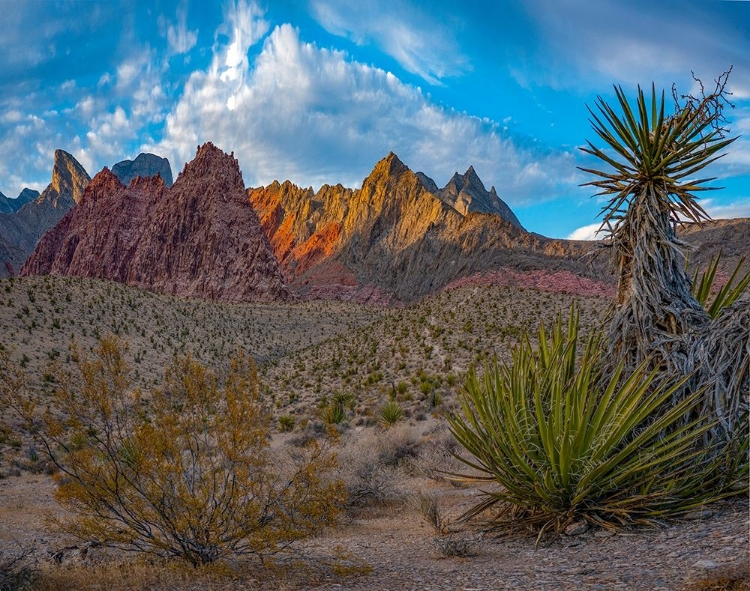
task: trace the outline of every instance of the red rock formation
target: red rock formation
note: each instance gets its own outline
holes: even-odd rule
[[[196,158],[188,164],[170,189],[160,177],[136,178],[126,187],[106,168],[91,181],[80,204],[66,215],[56,227],[43,237],[34,253],[21,270],[22,275],[42,274],[75,275],[114,280],[169,294],[227,301],[266,301],[289,298],[289,293],[280,269],[253,209],[247,202],[238,162],[209,143],[198,148]]]
[[[563,270],[576,275],[593,274],[579,258],[593,248],[591,244],[547,239],[524,231],[511,211],[508,216],[471,211],[497,196],[486,192],[473,169],[451,181],[455,186],[453,200],[463,202],[463,212],[450,204],[448,198],[435,194],[436,185],[421,173],[415,174],[392,153],[377,164],[358,191],[324,185],[317,194],[287,182],[248,190],[248,197],[260,216],[264,228],[292,286],[303,297],[334,297],[342,299],[410,300],[440,289],[457,279],[492,270],[502,273],[504,268],[516,274],[548,268]]]

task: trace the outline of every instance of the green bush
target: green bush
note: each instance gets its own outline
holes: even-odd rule
[[[559,531],[578,518],[609,528],[632,523],[650,523],[662,517],[676,515],[715,500],[737,494],[747,494],[747,437],[735,445],[743,449],[722,453],[700,447],[700,440],[713,424],[699,420],[680,427],[681,418],[701,402],[701,390],[661,413],[655,414],[685,381],[669,386],[656,386],[657,369],[648,373],[643,363],[630,377],[622,376],[622,363],[612,375],[604,375],[599,335],[591,335],[579,360],[578,351],[578,316],[572,307],[566,330],[560,318],[549,336],[541,326],[536,351],[525,333],[513,352],[511,364],[489,366],[481,379],[472,368],[459,395],[460,412],[449,415],[450,430],[471,457],[458,458],[483,475],[463,479],[478,482],[497,482],[499,489],[484,493],[484,499],[465,514],[466,519],[492,508],[500,510],[497,518],[510,513],[522,523],[540,528],[539,536],[551,529]]]
[[[282,432],[289,432],[293,430],[295,426],[296,422],[295,417],[291,415],[285,414],[278,417],[279,427]]]
[[[344,408],[340,403],[332,402],[321,411],[321,418],[326,424],[333,425],[342,423],[346,418],[346,412]]]
[[[382,406],[379,411],[379,421],[382,426],[387,429],[402,419],[404,411],[400,404],[395,401],[389,401]]]

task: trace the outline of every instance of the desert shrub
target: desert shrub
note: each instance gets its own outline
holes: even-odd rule
[[[342,484],[326,478],[335,466],[335,458],[315,443],[291,456],[272,454],[269,448],[271,417],[259,404],[255,366],[250,358],[238,353],[233,357],[224,381],[189,356],[175,358],[162,387],[145,393],[132,390],[120,340],[104,337],[91,358],[81,353],[74,372],[60,376],[52,410],[44,415],[39,434],[49,456],[62,473],[55,496],[73,515],[72,519],[57,521],[62,530],[80,539],[91,540],[116,548],[184,559],[195,566],[233,555],[267,556],[282,551],[295,541],[316,533],[332,522],[346,499]]]
[[[405,461],[418,454],[419,446],[417,439],[405,429],[397,428],[384,431],[373,431],[358,433],[341,442],[342,446],[339,455],[339,467],[336,475],[344,482],[348,494],[350,511],[366,507],[393,503],[404,499],[405,495],[398,485],[405,475],[403,469]]]
[[[286,414],[278,417],[279,427],[282,432],[289,432],[293,430],[296,424],[296,420],[294,416]]]
[[[342,404],[335,402],[331,402],[322,410],[320,416],[324,423],[331,425],[336,425],[342,423],[346,418],[346,411]]]
[[[461,411],[448,416],[452,434],[471,456],[460,458],[480,475],[465,480],[498,483],[499,489],[485,493],[482,501],[467,512],[466,518],[492,508],[511,513],[522,523],[538,526],[541,533],[552,528],[558,531],[578,518],[607,528],[633,523],[651,523],[660,518],[678,514],[720,498],[747,493],[747,438],[721,453],[713,453],[700,446],[702,436],[713,424],[700,419],[683,426],[680,420],[701,401],[701,390],[658,413],[682,385],[683,380],[669,387],[654,381],[659,369],[647,370],[645,361],[631,376],[623,376],[622,362],[613,374],[604,371],[599,335],[590,336],[579,359],[578,350],[578,316],[572,307],[566,330],[560,318],[548,337],[542,324],[538,336],[538,349],[534,350],[526,334],[512,353],[512,363],[488,366],[482,379],[472,369],[459,396]]]
[[[399,403],[395,401],[387,401],[380,409],[378,415],[381,426],[388,429],[402,419],[404,413],[403,409]]]
[[[34,551],[33,547],[20,545],[14,550],[0,549],[0,591],[14,591],[24,589],[29,589],[36,577],[36,570],[32,558]]]

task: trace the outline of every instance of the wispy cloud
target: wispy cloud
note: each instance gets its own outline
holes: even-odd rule
[[[469,59],[461,52],[456,33],[461,23],[453,22],[448,26],[429,11],[404,0],[349,2],[345,0],[313,0],[310,4],[314,16],[325,29],[334,34],[348,38],[360,45],[374,44],[397,61],[406,71],[418,75],[431,84],[440,84],[443,78],[460,75],[470,68]]]
[[[568,234],[567,239],[572,240],[598,240],[603,238],[603,234],[598,232],[601,226],[600,222],[581,227]]]
[[[525,69],[516,71],[519,81],[557,87],[574,87],[584,81],[604,80],[608,83],[648,84],[652,81],[665,87],[676,81],[685,90],[689,90],[691,70],[708,82],[712,80],[733,64],[735,69],[729,85],[738,97],[750,95],[750,39],[745,32],[748,20],[721,18],[715,13],[722,8],[720,3],[708,4],[692,0],[671,1],[655,3],[648,0],[619,1],[615,0],[561,0],[541,3],[533,0],[524,0],[528,13],[538,26],[544,43],[539,48],[540,55]],[[745,10],[745,16],[750,18],[750,10]]]
[[[188,29],[187,22],[187,5],[186,0],[182,0],[176,10],[176,22],[171,22],[168,18],[163,15],[159,16],[158,22],[161,34],[167,38],[168,46],[168,53],[171,55],[179,55],[187,53],[196,45],[198,36],[196,31]]]

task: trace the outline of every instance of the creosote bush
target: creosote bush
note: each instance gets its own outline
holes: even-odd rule
[[[459,396],[461,411],[448,416],[452,434],[471,456],[458,458],[480,474],[461,478],[469,482],[494,482],[500,487],[484,494],[484,499],[466,513],[467,519],[494,507],[517,518],[515,524],[537,526],[540,536],[549,529],[559,531],[573,521],[582,518],[595,525],[610,528],[631,524],[648,524],[725,497],[747,494],[747,438],[732,443],[715,454],[700,445],[702,436],[713,424],[700,419],[682,425],[682,418],[701,402],[701,390],[665,408],[665,404],[683,384],[682,380],[670,386],[656,380],[658,369],[649,370],[646,360],[629,376],[624,375],[622,362],[613,374],[606,371],[599,334],[590,336],[579,359],[578,315],[572,309],[565,329],[561,317],[549,335],[540,325],[537,350],[533,348],[526,334],[514,352],[512,363],[489,366],[481,378],[472,369]]]
[[[259,403],[255,365],[247,355],[235,354],[223,380],[189,356],[175,358],[162,387],[145,392],[131,389],[129,370],[123,358],[123,343],[113,337],[103,338],[91,357],[78,353],[79,362],[70,374],[59,373],[54,403],[38,425],[40,439],[60,473],[57,498],[75,517],[57,522],[61,529],[81,539],[94,540],[115,548],[180,558],[197,567],[233,555],[253,555],[263,558],[282,551],[296,541],[314,534],[333,522],[346,499],[342,483],[328,479],[336,458],[315,442],[287,457],[269,451],[270,416]]]

